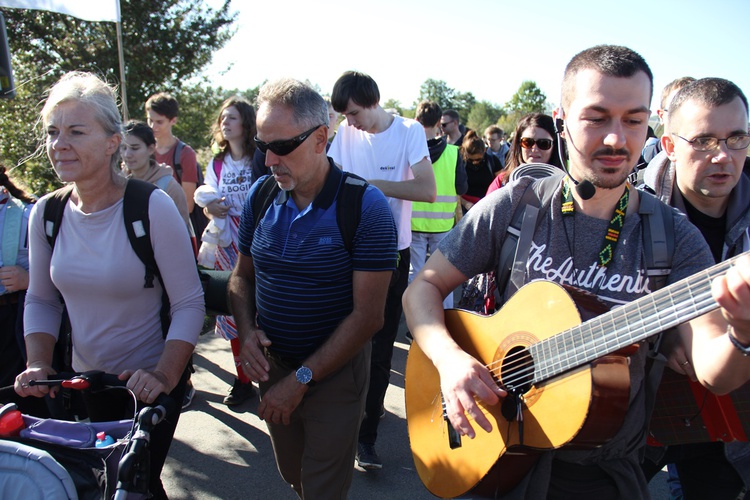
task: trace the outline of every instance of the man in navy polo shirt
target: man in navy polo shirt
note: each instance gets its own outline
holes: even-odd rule
[[[351,482],[359,425],[363,415],[369,377],[370,337],[382,327],[386,296],[397,255],[395,223],[383,193],[368,185],[364,193],[359,223],[349,249],[344,242],[337,220],[337,202],[345,175],[325,156],[328,132],[328,109],[325,100],[309,86],[294,80],[285,79],[265,84],[258,96],[256,145],[266,156],[266,162],[280,190],[256,227],[253,204],[265,177],[253,186],[244,207],[239,233],[239,259],[230,281],[229,294],[242,346],[241,357],[246,374],[260,385],[261,401],[257,414],[267,422],[279,471],[301,498],[345,498]]]

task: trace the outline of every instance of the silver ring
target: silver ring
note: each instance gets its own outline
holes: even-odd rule
[[[151,392],[151,390],[144,387],[143,390],[143,391],[147,392]]]
[[[681,362],[681,366],[684,366],[689,364],[689,361],[687,360],[685,361],[682,363]]]

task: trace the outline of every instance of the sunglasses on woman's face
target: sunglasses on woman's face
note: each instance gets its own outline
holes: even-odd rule
[[[549,139],[537,139],[526,137],[522,137],[520,140],[521,146],[526,149],[531,149],[535,145],[541,150],[547,150],[551,149],[553,144],[553,140]]]
[[[313,132],[323,125],[322,124],[314,127],[291,139],[274,141],[267,143],[260,140],[256,136],[254,139],[255,144],[261,152],[265,154],[269,150],[279,156],[285,156],[289,154],[299,147]]]

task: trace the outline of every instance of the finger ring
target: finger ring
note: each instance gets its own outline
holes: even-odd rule
[[[681,362],[681,366],[684,366],[689,364],[689,361],[687,360],[685,361],[682,363]]]
[[[151,390],[144,387],[143,390],[143,391],[147,392],[151,392]]]

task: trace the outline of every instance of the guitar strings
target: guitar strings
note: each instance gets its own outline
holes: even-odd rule
[[[529,363],[527,354],[523,359],[518,359],[521,353],[516,353],[508,358],[516,358],[504,368],[511,373],[502,380],[495,367],[502,362],[494,362],[487,366],[493,374],[503,381],[504,385],[512,386],[524,380],[533,383],[539,380],[553,376],[584,363],[586,357],[592,357],[591,361],[597,357],[596,353],[600,350],[597,345],[619,339],[622,328],[616,327],[611,331],[606,333],[599,338],[586,341],[578,348],[574,347],[574,355],[573,360],[575,364],[571,364],[571,356],[558,350],[550,347],[550,352],[557,351],[555,355],[540,364],[539,375],[533,380],[528,380],[536,369],[534,363]],[[548,339],[529,346],[528,352],[535,350],[544,349],[544,344],[549,344]],[[526,361],[526,368],[512,372],[517,364]],[[625,347],[629,343],[624,343],[621,347]],[[552,338],[552,342],[559,339]],[[680,323],[676,319],[675,324]],[[644,319],[641,323],[648,321]]]
[[[640,312],[642,306],[651,303],[647,308],[654,311],[648,315],[638,314],[639,320],[623,326],[625,332],[643,330],[655,321],[659,328],[663,330],[680,323],[681,312],[695,317],[717,307],[710,293],[710,280],[719,275],[733,264],[736,257],[710,268],[683,281],[681,286],[673,286],[662,289],[602,315],[587,322],[531,345],[510,355],[503,360],[494,361],[486,366],[504,385],[512,385],[530,377],[535,370],[533,351],[546,350],[558,353],[541,363],[543,369],[550,371],[551,376],[571,368],[570,361],[570,353],[561,352],[559,346],[561,339],[565,348],[572,344],[576,362],[583,354],[586,358],[597,351],[597,345],[613,342],[616,350],[635,341],[625,342],[620,339],[623,327],[617,325],[616,321],[626,318],[628,313]],[[594,323],[601,329],[610,324],[614,329],[599,337],[583,341],[580,348],[576,346],[574,334],[588,328],[589,334],[593,333]],[[497,366],[510,374],[503,380]],[[522,370],[515,371],[520,363],[528,365]],[[693,299],[692,304],[683,302],[685,296]],[[669,314],[659,313],[660,308],[668,310]],[[696,295],[695,290],[701,292]],[[553,341],[557,346],[552,346]]]

